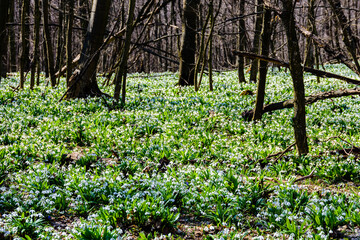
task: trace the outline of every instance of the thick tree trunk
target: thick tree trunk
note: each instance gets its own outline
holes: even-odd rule
[[[244,16],[239,19],[239,33],[237,37],[237,49],[239,49],[239,51],[245,51],[247,42],[246,39],[246,29]],[[244,63],[244,57],[240,56],[237,56],[237,66],[239,83],[246,82],[244,71],[245,64]],[[240,0],[240,5],[239,9],[240,11],[240,15],[243,16],[245,15],[245,0]]]
[[[259,78],[257,89],[256,101],[254,114],[253,119],[255,121],[261,119],[262,115],[264,102],[265,92],[266,80],[268,63],[265,61],[260,61]],[[270,23],[271,21],[271,10],[267,8],[265,8],[264,7],[265,11],[263,19],[263,28],[261,36],[262,40],[262,47],[261,54],[264,56],[268,56],[269,52],[270,45],[271,31]]]
[[[21,46],[20,67],[20,88],[22,89],[24,88],[25,78],[25,74],[29,69],[29,37],[30,33],[29,22],[30,2],[30,0],[23,0],[22,4],[21,17]]]
[[[48,20],[49,22],[49,15],[48,8],[49,10],[48,0],[44,0],[42,1],[43,17],[43,26],[45,41],[48,70],[50,76],[51,86],[55,88],[56,82],[54,66],[54,55],[52,45],[51,35]]]
[[[256,18],[255,26],[255,30],[253,42],[253,47],[252,52],[258,54],[260,49],[260,40],[262,25],[262,19],[263,13],[262,15],[263,7],[263,0],[257,0],[256,13],[257,13]],[[249,81],[252,82],[256,82],[257,78],[259,65],[259,61],[256,59],[252,62],[251,66],[250,77]]]
[[[303,76],[303,68],[301,62],[300,52],[296,30],[294,15],[294,9],[295,3],[291,0],[281,0],[283,4],[283,11],[280,16],[282,20],[285,30],[287,38],[288,47],[289,65],[290,71],[292,78],[293,83],[294,99],[294,112],[293,123],[295,139],[296,148],[299,155],[303,155],[308,153],[308,148],[306,132],[306,122],[305,99],[305,92]]]
[[[80,73],[73,75],[70,80],[69,84],[69,88],[66,95],[66,99],[75,98],[83,98],[88,97],[99,96],[103,94],[100,90],[97,83],[96,76],[97,65],[99,57],[99,50],[103,44],[103,38],[105,33],[111,1],[112,0],[93,0],[91,15],[87,32],[84,42],[79,64]]]
[[[39,64],[39,52],[40,32],[40,25],[41,19],[40,4],[40,0],[33,0],[35,1],[34,12],[34,23],[35,21],[34,28],[34,36],[33,55],[33,59],[31,67],[31,74],[30,85],[30,89],[34,89],[33,88],[35,84],[35,78],[37,67]]]
[[[7,47],[6,23],[8,19],[9,0],[0,0],[0,80],[1,82],[1,77],[6,77],[6,58],[7,50],[6,45]]]
[[[198,7],[201,0],[183,0],[183,7],[182,32],[181,44],[179,60],[180,64],[179,69],[179,80],[178,84],[181,86],[193,86],[194,84],[195,63],[196,43],[196,37],[198,17]]]
[[[360,91],[359,87],[354,89],[345,89],[335,90],[328,92],[323,92],[312,95],[305,98],[305,104],[308,105],[315,103],[315,102],[327,99],[336,98],[347,96],[356,95],[360,95]],[[269,104],[264,106],[263,111],[263,113],[272,112],[278,110],[289,108],[293,108],[294,106],[294,99],[290,99],[285,101],[274,103]],[[249,110],[245,111],[241,114],[244,119],[249,120],[251,119],[254,113],[254,109]]]

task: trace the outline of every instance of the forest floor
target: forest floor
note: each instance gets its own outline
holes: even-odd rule
[[[62,84],[54,89],[41,86],[32,90],[14,90],[20,80],[14,75],[0,83],[0,239],[234,239],[360,239],[360,157],[356,147],[360,147],[360,96],[351,96],[326,100],[307,106],[307,130],[310,152],[308,156],[297,157],[294,148],[289,148],[294,142],[292,123],[293,109],[285,109],[265,114],[262,120],[256,123],[245,121],[241,116],[242,112],[254,107],[255,96],[240,94],[244,92],[256,92],[256,85],[252,83],[237,83],[237,72],[221,72],[214,75],[214,92],[209,92],[207,78],[197,93],[191,88],[175,87],[177,74],[133,74],[129,76],[127,101],[124,109],[107,98],[81,99],[58,102],[66,88]],[[269,70],[265,103],[272,103],[292,98],[292,85],[290,75],[283,71]],[[321,79],[320,84],[312,75],[305,75],[306,95],[338,89],[356,87],[333,79]],[[350,77],[356,78],[341,65],[328,65],[327,71]],[[101,87],[103,91],[112,94],[112,88]],[[99,86],[105,80],[99,77]]]

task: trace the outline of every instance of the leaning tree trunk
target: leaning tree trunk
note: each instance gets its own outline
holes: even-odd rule
[[[70,80],[69,84],[69,88],[66,95],[66,99],[75,98],[81,98],[99,96],[103,94],[99,88],[97,83],[96,76],[96,70],[99,58],[100,52],[99,50],[103,44],[103,39],[106,29],[111,0],[93,0],[91,15],[88,27],[86,36],[84,42],[79,64],[80,73],[73,75]]]
[[[46,49],[47,65],[51,83],[52,87],[55,87],[56,83],[56,80],[54,66],[54,55],[52,45],[51,35],[49,25],[49,13],[48,11],[49,7],[48,0],[43,0],[42,2],[43,16],[43,26],[45,41]]]
[[[295,23],[294,13],[294,9],[295,3],[291,0],[281,0],[283,4],[283,11],[280,15],[284,26],[287,38],[290,74],[291,73],[293,83],[294,99],[294,110],[293,125],[295,138],[296,148],[299,155],[303,155],[308,153],[308,146],[306,132],[306,123],[305,100],[305,92],[303,74],[303,68],[301,64],[301,59],[299,46]]]
[[[328,0],[332,10],[335,14],[338,26],[342,29],[343,35],[343,40],[349,54],[352,58],[357,69],[360,73],[360,65],[356,55],[356,50],[358,49],[359,45],[358,39],[356,37],[353,33],[351,26],[348,20],[343,11],[340,0]]]
[[[30,1],[31,0],[23,0],[22,4],[21,17],[21,46],[20,67],[20,88],[22,89],[24,88],[25,78],[25,74],[29,69],[29,36],[30,34],[29,21]]]
[[[253,119],[254,121],[259,120],[261,119],[263,111],[263,109],[265,94],[266,79],[267,75],[268,63],[265,61],[260,61],[259,78],[257,90],[255,109]],[[261,54],[264,56],[268,56],[269,52],[271,35],[271,25],[270,27],[271,19],[271,10],[266,7],[265,12],[263,18],[263,27],[261,36],[262,40],[262,47]]]
[[[5,58],[6,60],[7,49],[6,47],[7,45],[5,41],[7,40],[6,33],[6,23],[8,19],[9,0],[0,0],[0,48],[0,80],[1,82],[1,77],[6,77]]]
[[[181,86],[194,86],[195,70],[195,64],[196,42],[196,37],[198,17],[198,7],[201,0],[183,0],[183,5],[182,32],[181,45],[179,57],[180,66],[179,67],[179,80],[178,84]]]
[[[262,26],[262,18],[263,4],[263,0],[257,0],[256,14],[255,30],[253,42],[253,47],[252,52],[257,54],[259,53],[260,45],[260,38]],[[258,73],[259,61],[256,59],[252,61],[250,75],[249,81],[252,82],[256,82],[257,77]]]

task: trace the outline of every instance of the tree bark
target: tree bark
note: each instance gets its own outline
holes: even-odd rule
[[[84,98],[89,97],[99,96],[103,94],[99,88],[97,83],[96,76],[97,65],[99,58],[99,50],[103,44],[103,38],[105,33],[111,1],[112,0],[93,0],[91,15],[87,32],[84,42],[79,64],[80,74],[74,74],[71,78],[69,82],[69,88],[66,95],[66,99],[77,98]]]
[[[6,77],[6,68],[7,42],[7,38],[6,23],[8,19],[9,0],[0,0],[0,80],[1,82],[1,77]]]
[[[237,49],[239,49],[239,51],[245,51],[246,45],[247,44],[246,37],[246,29],[244,16],[239,19],[239,33],[237,37]],[[244,71],[244,57],[240,56],[237,56],[237,66],[239,83],[246,82]],[[239,5],[240,15],[243,16],[245,15],[245,0],[240,0],[240,7]]]
[[[16,72],[17,70],[17,57],[16,38],[15,28],[10,28],[8,32],[9,33],[9,37],[10,61],[10,71],[12,72]],[[15,13],[14,15],[15,7],[15,1],[9,0],[8,0],[9,4],[9,22],[14,22],[15,20]],[[2,6],[1,9],[3,9]]]
[[[254,32],[253,47],[252,52],[258,54],[260,49],[260,40],[262,25],[263,13],[262,15],[263,7],[263,0],[257,0],[256,12],[255,33]],[[256,82],[259,68],[259,61],[256,59],[252,61],[250,75],[249,81],[252,82]]]
[[[193,86],[194,84],[195,63],[196,43],[196,37],[198,17],[198,7],[201,0],[183,0],[183,9],[182,28],[182,32],[181,45],[179,57],[180,66],[179,67],[179,80],[178,84],[181,86]]]
[[[360,95],[360,91],[359,87],[354,89],[345,89],[335,90],[328,92],[323,92],[312,95],[305,98],[305,104],[308,105],[315,103],[315,102],[327,99],[336,98],[347,96],[356,95]],[[294,106],[294,99],[290,99],[285,101],[274,103],[269,104],[264,106],[263,111],[263,113],[272,112],[278,110],[289,108],[293,108]],[[249,120],[251,119],[254,113],[254,109],[249,110],[245,111],[241,114],[244,119]]]
[[[126,88],[127,64],[130,51],[131,41],[131,37],[133,32],[134,26],[134,12],[135,8],[136,0],[129,0],[128,21],[127,19],[126,34],[125,43],[122,52],[120,62],[120,64],[118,68],[115,81],[116,81],[114,95],[115,100],[119,101],[120,93],[120,89],[122,93],[122,103],[124,107],[125,102],[126,92]]]
[[[67,3],[68,9],[68,20],[67,25],[66,44],[66,69],[66,79],[67,87],[69,87],[69,81],[72,74],[72,35],[73,29],[74,9],[74,0],[68,0],[68,5]]]
[[[281,0],[283,4],[283,11],[280,15],[284,26],[287,38],[288,49],[289,63],[290,72],[292,77],[293,84],[294,98],[294,110],[293,125],[295,138],[296,148],[299,155],[303,155],[308,153],[308,148],[306,132],[306,122],[305,99],[305,92],[303,76],[303,68],[301,62],[300,52],[296,30],[295,20],[294,15],[294,11],[295,3],[291,0]]]
[[[264,102],[265,92],[266,80],[268,63],[265,61],[260,61],[259,78],[257,89],[256,101],[254,114],[253,116],[253,121],[260,120],[262,116]],[[264,56],[268,56],[269,52],[270,45],[271,31],[270,23],[271,21],[271,10],[266,7],[264,9],[265,11],[263,19],[263,27],[261,36],[262,42],[262,47],[261,54]]]
[[[33,55],[33,59],[31,67],[31,74],[30,85],[30,89],[34,89],[33,88],[35,84],[35,76],[37,68],[37,67],[39,64],[39,52],[40,32],[40,25],[41,19],[40,4],[40,0],[33,0],[35,1],[34,12],[34,23],[35,21],[34,28],[34,36]]]
[[[48,8],[49,10],[48,0],[44,0],[42,1],[43,17],[43,27],[45,40],[47,61],[48,66],[48,70],[50,77],[51,86],[55,88],[56,82],[56,80],[54,66],[54,55],[52,45],[51,35],[48,22],[49,20],[49,15]]]
[[[23,0],[22,4],[21,17],[21,46],[20,67],[20,89],[24,89],[25,78],[25,74],[29,69],[29,61],[30,63],[29,56],[29,41],[30,29],[28,24],[29,22],[30,2],[30,0]]]

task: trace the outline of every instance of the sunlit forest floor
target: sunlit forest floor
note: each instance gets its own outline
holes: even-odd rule
[[[0,239],[221,239],[316,239],[360,237],[360,171],[359,154],[330,154],[337,150],[360,147],[360,96],[351,96],[318,102],[307,107],[307,132],[311,154],[305,157],[297,157],[294,149],[273,157],[268,155],[282,152],[294,143],[292,123],[293,109],[286,109],[267,114],[257,123],[247,122],[240,116],[243,111],[254,107],[255,95],[241,95],[244,90],[257,91],[254,83],[238,84],[236,72],[221,72],[214,75],[214,92],[209,92],[207,76],[198,93],[191,88],[176,87],[177,74],[134,74],[129,76],[126,106],[122,109],[108,98],[82,99],[58,102],[65,90],[63,83],[56,89],[41,86],[33,90],[14,91],[20,79],[15,74],[0,83]],[[270,69],[265,102],[270,103],[292,98],[292,83],[288,72]],[[315,76],[305,75],[306,95],[354,86],[331,79],[322,79],[318,84]],[[347,69],[340,65],[328,65],[327,71],[355,78]],[[112,94],[112,88],[101,87],[103,91]],[[105,79],[99,77],[100,87]]]

